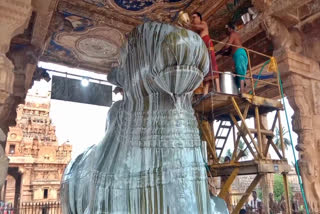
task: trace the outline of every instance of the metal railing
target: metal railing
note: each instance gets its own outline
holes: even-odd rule
[[[54,201],[52,202],[25,202],[21,204],[18,208],[14,208],[6,206],[0,207],[0,214],[62,214],[61,205],[59,201]]]
[[[245,50],[248,58],[248,67],[247,71],[249,72],[245,76],[237,74],[233,71],[232,76],[237,77],[242,77],[246,79],[244,80],[248,80],[250,89],[251,89],[249,93],[253,95],[256,95],[256,89],[258,88],[258,84],[260,87],[267,86],[276,87],[278,90],[277,98],[281,96],[279,80],[280,75],[275,57],[264,54],[245,47],[232,44],[212,39],[211,40],[212,42],[230,46],[231,47],[241,48]],[[251,57],[253,54],[267,58],[265,62],[259,65],[253,67],[251,61]],[[275,75],[269,79],[271,80],[262,80],[264,79],[260,77],[262,71],[265,71],[264,67],[266,66],[268,71],[274,74]],[[221,71],[214,71],[214,73],[217,73],[221,74],[225,72]]]

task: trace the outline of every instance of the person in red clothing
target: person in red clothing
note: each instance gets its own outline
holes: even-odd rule
[[[204,81],[204,89],[202,93],[207,94],[209,90],[209,88],[213,80],[214,80],[215,85],[217,93],[218,92],[220,92],[220,86],[219,75],[220,74],[215,71],[218,71],[218,67],[215,54],[214,47],[213,43],[209,35],[209,33],[208,26],[206,22],[202,20],[202,15],[198,12],[196,12],[192,14],[192,20],[190,25],[191,29],[199,34],[203,40],[206,45],[208,49],[211,60],[209,73],[205,76]]]

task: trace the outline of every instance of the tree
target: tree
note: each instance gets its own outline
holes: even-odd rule
[[[241,140],[240,139],[238,146],[238,151],[239,149],[238,155],[240,151],[243,151],[243,155],[244,156],[240,157],[246,159],[248,155],[248,151],[246,147],[245,149],[245,143]]]
[[[256,190],[258,198],[261,200],[263,199],[263,195],[262,190],[261,188],[257,188]]]
[[[219,161],[222,163],[226,162],[225,161],[225,158],[228,157],[229,157],[230,160],[232,158],[232,154],[231,149],[228,149],[226,152],[225,156],[221,156]]]
[[[237,155],[239,155],[240,151],[243,151],[243,155],[240,157],[246,159],[248,155],[248,151],[246,147],[245,149],[245,143],[241,140],[240,139],[238,146]],[[225,156],[221,156],[220,161],[221,162],[223,163],[225,159],[225,157],[227,157],[228,156],[231,160],[233,153],[232,154],[231,149],[229,149],[226,151],[226,155]]]
[[[228,149],[226,153],[226,157],[227,155],[230,159],[232,156],[232,154],[231,149]]]
[[[279,174],[274,174],[274,197],[276,201],[280,201],[281,197],[281,196],[285,194],[283,178],[283,176]],[[289,182],[289,193],[291,199],[292,196],[292,187]]]
[[[281,150],[281,145],[280,134],[280,130],[277,126],[275,130],[274,142],[278,149]],[[288,132],[285,127],[282,126],[282,131],[284,144],[286,151],[288,148],[289,145],[290,147],[290,140],[288,138],[284,137],[284,136],[288,134]]]

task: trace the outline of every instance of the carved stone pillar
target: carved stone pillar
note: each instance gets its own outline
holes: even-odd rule
[[[33,200],[33,194],[31,185],[32,177],[32,166],[30,165],[26,165],[23,167],[19,167],[19,173],[22,175],[21,180],[20,200],[22,202],[28,202]]]
[[[6,125],[5,127],[5,123],[7,120],[7,115],[10,110],[11,104],[10,96],[13,94],[13,88],[14,78],[13,67],[14,67],[10,60],[6,57],[4,53],[0,53],[0,122],[0,127],[5,129],[6,133],[8,131]]]
[[[0,190],[1,190],[4,183],[6,179],[8,167],[8,163],[9,161],[6,155],[5,154],[4,150],[0,144]]]
[[[6,56],[10,46],[11,39],[15,36],[22,33],[27,26],[31,15],[32,9],[31,4],[31,0],[1,0],[0,3],[0,69],[0,127],[6,137],[7,131],[8,133],[9,117],[10,113],[14,107],[15,102],[12,98],[14,91],[14,68],[13,64]],[[4,155],[3,149],[5,146],[5,140],[2,140],[0,148],[0,188],[5,180],[7,174],[8,164],[8,158]]]
[[[277,54],[278,61],[283,83],[284,83],[284,90],[290,104],[294,111],[294,114],[292,122],[293,129],[298,135],[298,144],[296,148],[299,152],[299,165],[309,207],[313,213],[318,213],[320,210],[320,172],[319,168],[320,162],[320,135],[319,131],[320,125],[320,92],[320,73],[319,64],[311,59],[290,51],[279,51]]]
[[[3,132],[1,128],[0,129],[0,193],[1,194],[2,187],[5,181],[7,176],[8,164],[9,160],[5,154],[5,145],[7,137],[5,133]],[[0,194],[0,197],[1,198],[2,196]]]
[[[11,39],[15,36],[24,32],[24,30],[27,26],[32,12],[31,0],[2,0],[0,3],[0,26],[2,30],[0,32],[0,52],[5,53],[9,50]]]
[[[15,78],[14,71],[14,65],[6,56],[10,46],[11,39],[15,36],[22,33],[27,26],[32,12],[31,0],[2,0],[0,3],[0,63],[0,128],[7,129],[9,122],[9,116],[15,106],[14,105],[16,102],[12,97],[14,93],[14,82]]]

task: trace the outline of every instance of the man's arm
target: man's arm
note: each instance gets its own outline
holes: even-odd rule
[[[230,47],[231,45],[229,44],[233,44],[235,38],[234,33],[231,33],[229,37],[229,39],[223,48],[224,49],[226,49]]]
[[[205,30],[206,26],[206,24],[204,23],[200,23],[202,24],[190,24],[190,26],[193,30],[197,31],[200,31]]]

